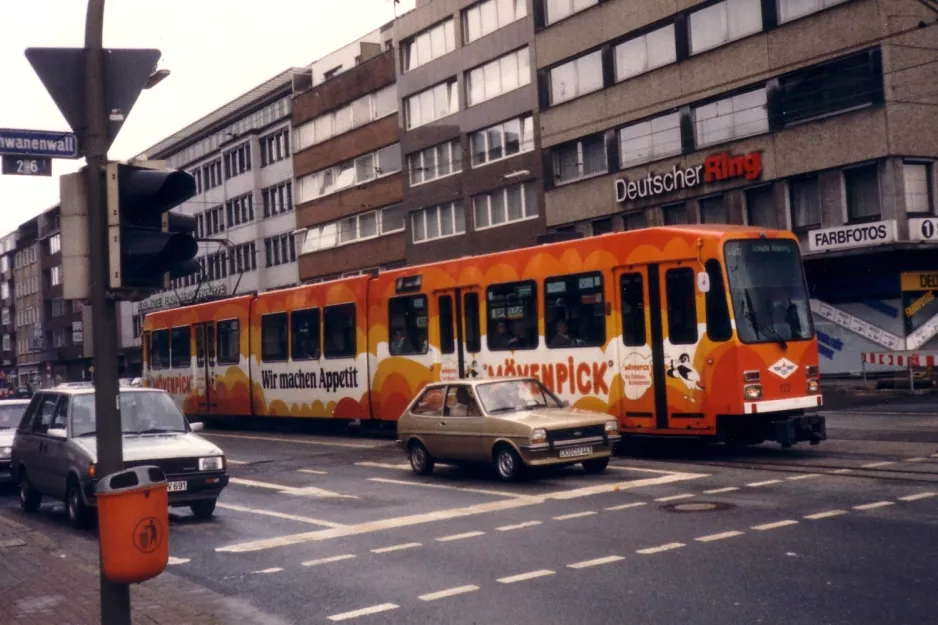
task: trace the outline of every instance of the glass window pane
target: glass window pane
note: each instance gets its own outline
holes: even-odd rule
[[[501,82],[501,89],[505,92],[515,89],[519,86],[518,79],[518,55],[511,54],[499,60],[502,84]]]
[[[690,15],[690,24],[691,54],[696,54],[716,47],[723,44],[727,39],[728,28],[726,10],[726,3],[723,2],[695,12]]]
[[[492,1],[488,1],[483,3],[480,8],[481,10],[482,34],[484,35],[494,31],[498,28],[498,24],[496,4]]]
[[[508,120],[503,124],[504,134],[504,152],[506,156],[518,153],[521,149],[521,123],[520,119]]]
[[[523,208],[522,185],[517,185],[506,189],[507,201],[507,215],[509,221],[514,221],[522,219],[524,215]]]
[[[502,27],[514,21],[514,0],[497,0],[497,18],[499,27]]]
[[[436,238],[440,236],[440,229],[438,208],[432,208],[427,211],[426,218],[426,226],[428,238]]]
[[[660,158],[666,156],[680,153],[682,149],[681,133],[680,126],[680,113],[675,113],[651,120],[652,142],[652,149],[654,158]]]
[[[575,97],[576,93],[576,74],[574,62],[573,61],[551,69],[549,75],[551,104],[557,104]]]
[[[663,66],[677,61],[676,52],[675,26],[671,24],[645,35],[646,43],[647,67],[648,70]]]
[[[524,211],[526,217],[533,217],[538,215],[538,205],[537,190],[534,184],[527,183],[523,185],[524,197]]]
[[[652,152],[651,122],[642,122],[623,128],[619,130],[620,142],[620,159],[622,168],[650,160]]]
[[[421,115],[421,123],[427,123],[437,119],[434,101],[433,90],[428,90],[423,92],[419,95]]]
[[[473,69],[469,74],[469,105],[471,106],[485,100],[485,91],[484,74],[482,68]]]
[[[441,25],[434,28],[430,33],[431,58],[437,58],[443,55],[447,52],[446,48],[445,33],[444,27]]]
[[[444,176],[452,173],[450,153],[450,143],[445,143],[435,148],[435,152],[437,165],[437,176]]]
[[[727,0],[727,12],[729,17],[728,32],[729,42],[761,31],[763,26],[762,19],[762,9],[761,0]]]
[[[603,86],[601,51],[597,51],[577,60],[577,95],[581,95],[601,89]]]
[[[520,19],[527,16],[527,0],[515,0],[515,18]]]
[[[500,224],[506,221],[505,199],[503,190],[500,190],[489,194],[490,210],[492,225]]]
[[[498,61],[489,63],[483,67],[485,86],[485,100],[490,99],[500,94],[502,89],[501,80],[500,66]]]
[[[533,116],[527,116],[523,118],[522,142],[521,149],[523,151],[529,151],[534,149],[534,139]]]
[[[486,131],[488,142],[488,154],[487,161],[496,160],[502,158],[503,154],[502,136],[501,127],[496,127]]]
[[[519,84],[523,86],[529,84],[531,79],[530,61],[528,48],[525,48],[517,53],[519,71]]]
[[[929,171],[930,165],[922,163],[904,163],[903,168],[903,173],[906,207],[906,211],[910,213],[930,213],[932,204],[929,180]]]
[[[467,43],[479,38],[482,32],[481,17],[481,8],[477,6],[469,9],[466,13],[466,39]]]
[[[453,234],[453,211],[452,204],[448,204],[440,206],[440,236],[447,236]]]
[[[357,158],[355,162],[356,174],[356,182],[360,183],[371,179],[375,177],[375,172],[374,155],[372,154]]]
[[[488,206],[488,196],[484,194],[473,198],[474,220],[475,226],[477,229],[487,227],[490,225]]]
[[[375,236],[377,235],[377,213],[373,212],[369,212],[358,217],[359,234],[359,238],[365,238]]]
[[[422,241],[426,238],[425,219],[425,215],[424,211],[419,211],[411,214],[411,227],[413,239],[416,243]]]
[[[378,158],[377,169],[378,167],[378,175],[385,175],[400,171],[401,167],[401,163],[400,144],[396,143],[379,150],[377,154]]]
[[[351,106],[353,123],[356,126],[360,126],[370,122],[372,118],[371,109],[371,97],[368,96],[354,101]]]
[[[455,231],[457,234],[461,234],[465,232],[465,218],[463,206],[460,202],[453,203],[453,210],[455,226]]]
[[[402,230],[404,229],[404,221],[405,213],[402,206],[397,206],[389,207],[382,210],[381,219],[381,224],[382,234]]]
[[[572,11],[572,5],[571,0],[545,0],[546,12],[545,20],[549,24],[556,22],[570,15]]]
[[[487,158],[486,141],[486,135],[485,131],[478,131],[480,132],[473,133],[470,140],[471,144],[472,162],[473,166],[477,166],[486,162]]]
[[[453,19],[449,19],[444,25],[445,49],[446,52],[452,52],[455,48],[455,24]]]
[[[428,62],[431,58],[430,37],[429,33],[424,33],[416,38],[417,56],[417,66],[422,65]]]
[[[408,155],[407,159],[407,163],[410,179],[410,183],[412,186],[420,183],[423,179],[423,175],[420,152],[416,154]]]
[[[647,70],[646,41],[645,37],[640,37],[620,44],[615,48],[615,64],[616,80],[621,81],[642,73]]]

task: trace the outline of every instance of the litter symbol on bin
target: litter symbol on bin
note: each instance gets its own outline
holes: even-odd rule
[[[134,531],[133,541],[136,548],[143,553],[151,553],[161,546],[163,538],[163,526],[160,521],[152,517],[147,517],[139,522]]]

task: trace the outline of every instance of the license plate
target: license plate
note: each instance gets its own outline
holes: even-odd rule
[[[179,492],[187,490],[187,481],[177,481],[175,482],[169,482],[167,490],[169,492]]]
[[[559,450],[559,457],[563,458],[574,457],[593,454],[593,450],[592,446],[583,446],[579,447]]]

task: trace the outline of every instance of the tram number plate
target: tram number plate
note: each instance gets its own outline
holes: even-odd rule
[[[169,482],[167,490],[169,492],[181,492],[187,490],[187,481],[176,481],[174,482]]]
[[[559,457],[564,458],[581,456],[593,454],[593,446],[583,446],[581,447],[576,447],[567,449],[563,449],[559,451]]]

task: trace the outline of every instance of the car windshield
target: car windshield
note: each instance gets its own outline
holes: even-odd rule
[[[477,386],[477,391],[484,410],[491,414],[513,412],[542,408],[558,408],[563,406],[539,381],[531,379],[500,381]]]
[[[144,434],[174,432],[185,432],[186,428],[184,416],[168,394],[160,392],[120,392],[120,408],[123,434]],[[95,396],[91,394],[83,394],[75,397],[72,406],[72,428],[73,436],[87,436],[96,433],[95,418]]]
[[[8,429],[17,427],[29,403],[0,403],[0,429]]]

